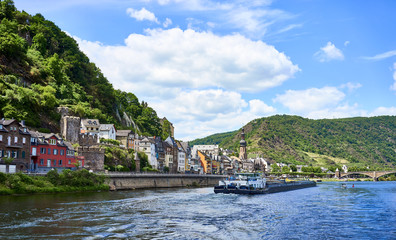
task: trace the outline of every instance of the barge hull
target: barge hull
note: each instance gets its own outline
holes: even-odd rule
[[[272,184],[268,184],[266,188],[262,189],[231,189],[215,187],[214,191],[215,193],[219,193],[230,194],[228,193],[242,194],[249,195],[264,194],[280,192],[288,191],[306,188],[310,187],[314,187],[316,186],[316,182],[312,181],[305,181],[301,182],[283,183]]]

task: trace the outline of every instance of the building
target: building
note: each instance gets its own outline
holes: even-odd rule
[[[75,157],[75,152],[73,146],[69,143],[65,142],[62,138],[57,135],[53,133],[49,134],[31,131],[31,141],[30,172],[37,172],[46,173],[52,169],[56,169],[59,171],[66,169],[76,169],[79,164]]]
[[[153,138],[144,137],[143,140],[140,141],[139,146],[139,152],[144,152],[148,157],[148,161],[150,165],[151,165],[153,169],[157,169],[158,166],[157,161],[155,149],[155,142]]]
[[[163,142],[163,146],[165,153],[164,169],[165,167],[169,168],[169,170],[170,172],[172,168],[173,170],[173,156],[174,158],[173,151],[173,146],[169,144],[167,144],[169,143],[165,141]]]
[[[81,122],[81,133],[91,135],[99,135],[99,132],[100,124],[98,119],[82,119]]]
[[[120,130],[116,131],[116,140],[118,140],[120,142],[120,146],[129,149],[134,149],[135,151],[134,144],[134,134],[132,130]]]
[[[172,137],[168,137],[165,141],[166,142],[172,147],[172,153],[173,157],[172,158],[173,162],[172,165],[172,169],[170,166],[170,172],[173,173],[177,173],[178,167],[178,147],[175,141]]]
[[[186,157],[185,164],[185,171],[190,172],[192,172],[193,168],[191,168],[193,164],[192,161],[191,153],[191,149],[188,142],[182,142],[184,141],[180,142],[180,143],[183,148],[185,152]]]
[[[160,137],[155,137],[155,147],[156,155],[158,166],[157,170],[163,171],[163,169],[165,165],[165,153],[164,144]]]
[[[211,154],[213,156],[218,156],[219,154],[219,146],[217,145],[194,145],[192,149],[191,154],[193,158],[198,158],[198,154],[197,151],[201,151],[203,153],[207,154],[207,155]]]
[[[246,144],[245,137],[244,128],[242,128],[241,138],[240,145],[239,159],[243,160],[242,161],[247,159],[247,150],[246,152],[247,142]]]
[[[78,143],[79,139],[79,134],[81,131],[81,121],[79,117],[69,116],[62,116],[60,123],[61,137],[66,141],[73,143]],[[63,108],[61,107],[61,109],[65,109]],[[69,110],[64,110],[67,111]]]
[[[202,169],[202,171],[201,173],[207,174],[211,174],[212,172],[212,159],[206,154],[204,153],[199,150],[197,151],[198,155],[198,159],[199,158]]]
[[[31,135],[24,123],[24,121],[20,122],[16,120],[6,120],[2,119],[0,122],[0,172],[5,172],[26,171],[29,169],[30,159],[30,141]],[[6,161],[12,160],[11,165]]]
[[[181,143],[180,142],[176,142],[178,149],[178,167],[177,172],[181,173],[185,173],[186,169],[186,152],[183,147]]]
[[[99,138],[108,139],[116,140],[116,130],[113,124],[100,124],[99,131]]]

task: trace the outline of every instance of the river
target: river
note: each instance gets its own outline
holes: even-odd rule
[[[214,194],[212,188],[143,190],[129,191],[84,193],[20,196],[0,196],[0,239],[116,239],[120,238],[139,239],[273,239],[396,239],[396,182],[348,182],[348,188],[342,190],[341,183],[319,183],[317,187],[272,194],[251,196]]]

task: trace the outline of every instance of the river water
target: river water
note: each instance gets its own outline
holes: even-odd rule
[[[348,182],[348,188],[342,190],[341,183],[319,183],[317,187],[273,194],[252,196],[214,194],[212,188],[142,190],[136,191],[104,192],[22,196],[0,196],[0,239],[129,239],[261,239],[396,239],[396,182]]]

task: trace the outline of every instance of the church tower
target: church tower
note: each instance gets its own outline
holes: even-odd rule
[[[239,159],[244,160],[248,159],[247,158],[247,154],[246,149],[247,144],[245,140],[245,137],[244,128],[242,128],[241,139],[240,144],[240,148]]]

